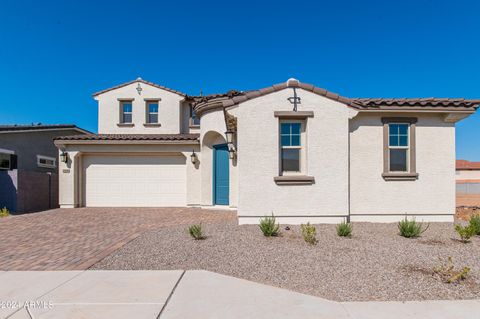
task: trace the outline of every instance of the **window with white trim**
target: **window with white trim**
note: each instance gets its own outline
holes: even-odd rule
[[[192,127],[196,127],[200,126],[200,118],[198,117],[197,116],[193,106],[190,106],[190,126]]]
[[[11,154],[1,153],[0,154],[0,170],[9,170],[11,166]]]
[[[280,124],[280,152],[281,160],[280,158],[281,169],[282,173],[286,174],[293,173],[300,173],[302,170],[302,122],[298,121],[281,121]]]
[[[55,168],[56,166],[56,159],[51,157],[41,155],[37,155],[37,165],[38,167],[51,168]]]
[[[409,124],[405,123],[391,123],[388,125],[389,131],[389,172],[409,172],[410,151],[409,134]]]
[[[121,119],[120,119],[122,124],[128,124],[132,123],[132,102],[130,101],[121,101],[120,104],[121,115]]]
[[[157,101],[150,101],[148,102],[147,103],[147,123],[152,124],[157,124],[158,122],[158,116],[159,102]]]

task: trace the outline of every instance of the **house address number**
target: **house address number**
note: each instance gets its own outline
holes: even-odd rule
[[[70,169],[63,169],[62,172],[65,173],[70,173]]]

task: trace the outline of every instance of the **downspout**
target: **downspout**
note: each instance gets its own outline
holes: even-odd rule
[[[348,120],[348,168],[348,189],[347,194],[348,192],[347,198],[348,200],[347,223],[350,223],[351,209],[351,201],[350,197],[351,185],[351,178],[350,173],[351,169],[350,165],[351,159],[351,153],[350,136],[351,126],[350,128],[351,122],[349,118]]]

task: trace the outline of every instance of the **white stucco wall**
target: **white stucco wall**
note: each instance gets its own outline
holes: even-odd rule
[[[184,120],[180,118],[186,114],[180,104],[184,98],[179,95],[144,83],[140,83],[142,90],[140,96],[136,90],[138,81],[126,86],[106,92],[96,97],[98,101],[98,133],[103,134],[172,134],[187,133],[181,129],[185,127]],[[144,126],[146,119],[146,103],[145,99],[156,99],[160,97],[159,106],[159,113],[158,117],[161,127],[148,127]],[[132,117],[133,127],[120,127],[117,125],[120,121],[120,102],[117,100],[123,98],[133,98],[132,107]]]
[[[416,127],[416,165],[419,176],[416,181],[386,181],[382,178],[383,166],[383,126],[381,120],[381,116],[393,116],[388,114],[360,114],[351,121],[350,147],[351,151],[350,163],[351,181],[351,208],[352,220],[385,221],[394,221],[404,217],[404,213],[420,215],[418,219],[431,220],[453,220],[452,216],[445,215],[429,216],[433,214],[455,214],[455,128],[454,123],[445,123],[439,114],[422,114],[398,114],[394,116],[415,116],[419,118]]]
[[[301,89],[296,89],[301,102],[298,107],[298,111],[314,111],[314,117],[307,120],[306,137],[306,175],[315,177],[314,185],[277,185],[273,178],[279,175],[279,119],[274,116],[274,111],[292,111],[293,105],[286,99],[292,96],[294,91],[290,88],[247,101],[229,111],[238,118],[238,213],[240,223],[257,223],[260,217],[274,213],[281,222],[318,222],[321,216],[324,222],[339,222],[348,212],[348,136],[349,118],[354,111],[342,104]]]

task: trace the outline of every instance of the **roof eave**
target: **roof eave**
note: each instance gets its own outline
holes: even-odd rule
[[[166,141],[168,140],[76,140],[60,139],[58,140],[54,140],[54,144],[57,146],[72,145],[153,145],[151,144],[158,145],[198,145],[200,140],[172,140]]]
[[[138,82],[143,84],[152,86],[166,91],[172,93],[179,95],[185,98],[188,96],[184,93],[176,90],[165,87],[155,83],[144,80],[139,78],[135,80],[127,82],[114,86],[110,88],[99,91],[92,94],[92,97],[95,99],[99,96],[110,91],[112,91]]]

